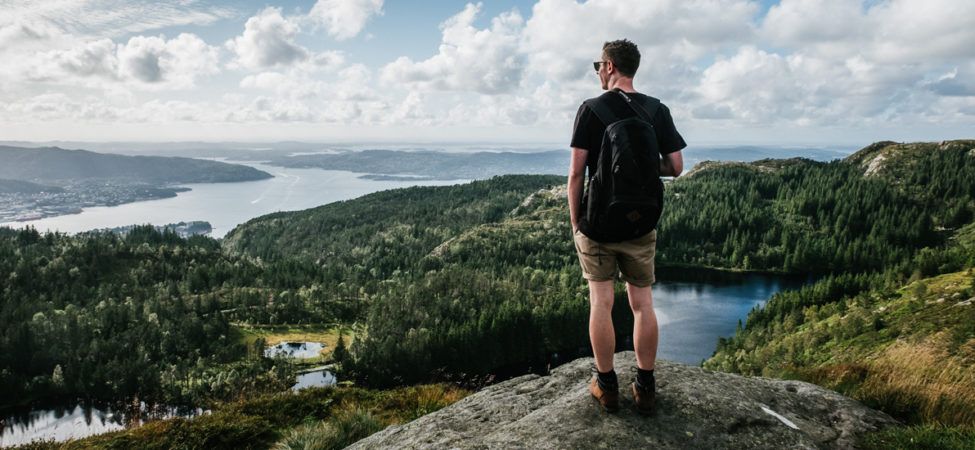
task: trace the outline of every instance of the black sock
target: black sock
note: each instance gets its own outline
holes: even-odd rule
[[[655,388],[655,380],[653,370],[645,370],[638,368],[637,371],[636,383],[637,387],[646,391],[653,391]]]
[[[609,370],[611,371],[605,372],[597,372],[597,382],[600,388],[605,391],[608,390],[618,390],[618,383],[617,376],[614,369]]]

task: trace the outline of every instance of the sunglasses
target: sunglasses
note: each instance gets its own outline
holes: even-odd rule
[[[598,72],[600,69],[600,65],[609,61],[597,61],[593,62],[593,66],[595,71]]]

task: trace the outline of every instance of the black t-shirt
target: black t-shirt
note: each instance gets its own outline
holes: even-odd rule
[[[571,143],[571,147],[584,149],[588,150],[587,165],[590,174],[594,172],[601,146],[603,134],[608,124],[604,124],[589,107],[584,104],[579,107],[575,121]],[[653,125],[660,149],[661,155],[672,153],[681,150],[686,147],[685,141],[677,131],[668,108],[661,103],[653,118]],[[633,117],[637,115],[619,94],[613,91],[607,91],[600,96],[600,100],[609,106],[619,119]],[[636,93],[626,93],[637,103],[644,104],[648,98],[644,94]]]

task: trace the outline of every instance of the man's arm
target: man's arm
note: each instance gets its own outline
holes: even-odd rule
[[[660,160],[660,165],[659,172],[660,176],[670,176],[677,177],[682,173],[683,167],[683,163],[682,154],[680,150],[663,155]],[[570,191],[570,197],[571,195],[571,189]]]
[[[588,154],[588,150],[574,147],[573,146],[568,179],[568,197],[571,222],[573,233],[578,227],[578,208],[581,204]]]

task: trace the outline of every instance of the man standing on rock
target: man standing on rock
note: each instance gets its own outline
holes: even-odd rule
[[[577,113],[571,142],[572,154],[568,184],[570,214],[575,244],[584,275],[588,281],[590,292],[589,332],[598,374],[591,382],[590,391],[607,411],[614,412],[619,408],[619,387],[614,369],[615,335],[611,313],[614,300],[614,282],[618,271],[625,282],[634,319],[633,340],[638,366],[638,374],[632,387],[638,411],[644,414],[651,413],[655,397],[654,370],[658,338],[657,323],[653,308],[651,286],[654,280],[655,229],[641,236],[620,242],[602,242],[593,238],[600,236],[599,230],[582,220],[585,209],[583,195],[585,175],[588,168],[590,185],[598,163],[605,130],[609,124],[600,119],[611,112],[619,119],[641,116],[632,103],[660,105],[643,115],[650,116],[660,155],[652,155],[654,162],[659,156],[659,176],[677,176],[683,171],[681,150],[687,145],[676,129],[668,108],[651,98],[636,92],[633,86],[633,78],[640,62],[640,54],[635,44],[625,39],[604,43],[601,58],[593,64],[605,93],[584,103]]]

